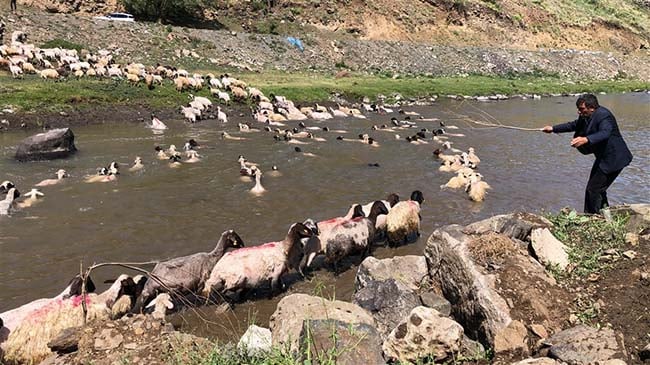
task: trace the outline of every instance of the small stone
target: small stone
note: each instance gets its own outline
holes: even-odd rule
[[[619,255],[618,254],[617,250],[612,248],[613,249],[608,249],[604,251],[604,255],[613,256]]]
[[[137,328],[134,330],[134,334],[137,336],[139,336],[145,333],[144,329],[141,328]]]
[[[106,322],[105,325],[106,327],[113,328],[115,327],[115,324],[111,322]]]
[[[636,252],[632,250],[628,250],[628,251],[623,252],[623,254],[622,254],[624,257],[629,259],[632,260],[635,258],[636,258]]]
[[[130,350],[135,350],[137,348],[137,344],[135,343],[129,343],[124,345],[124,348]]]
[[[626,233],[624,237],[626,243],[632,246],[637,246],[639,243],[639,235],[632,233]]]
[[[548,333],[544,326],[543,326],[539,324],[532,324],[530,327],[531,331],[536,335],[543,339],[548,337]]]
[[[595,282],[599,280],[600,276],[598,273],[592,273],[588,276],[587,280],[591,282]]]
[[[569,322],[572,324],[576,324],[578,321],[578,317],[574,314],[570,314],[569,318]]]

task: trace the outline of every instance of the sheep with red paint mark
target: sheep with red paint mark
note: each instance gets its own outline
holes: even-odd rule
[[[205,284],[203,295],[208,297],[212,294],[222,294],[234,291],[240,292],[262,287],[266,282],[270,282],[271,294],[275,293],[280,287],[282,276],[291,269],[297,269],[302,255],[302,239],[312,237],[315,233],[315,227],[309,228],[304,223],[293,223],[283,241],[267,243],[257,246],[243,248],[227,253],[217,262]]]

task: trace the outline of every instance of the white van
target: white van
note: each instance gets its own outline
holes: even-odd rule
[[[110,13],[105,16],[97,16],[93,19],[108,20],[123,21],[134,22],[134,16],[130,14],[126,13],[122,13],[116,12],[114,13]]]

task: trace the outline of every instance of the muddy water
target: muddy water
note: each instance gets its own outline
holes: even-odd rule
[[[12,158],[16,144],[29,134],[21,132],[0,134],[0,179],[12,179],[24,193],[62,167],[72,175],[61,184],[40,189],[46,194],[41,203],[0,220],[0,313],[34,299],[55,295],[79,269],[79,262],[138,261],[169,258],[211,249],[223,230],[235,229],[249,246],[283,238],[290,224],[310,217],[319,220],[345,214],[351,202],[367,202],[397,191],[405,199],[414,188],[422,190],[426,199],[422,212],[422,237],[417,243],[396,249],[377,249],[376,257],[410,254],[421,254],[426,238],[436,227],[451,223],[465,224],[491,215],[520,210],[536,212],[570,206],[581,209],[585,183],[594,157],[580,155],[569,146],[570,135],[555,135],[494,128],[479,128],[454,119],[459,112],[486,121],[489,115],[508,125],[535,127],[570,120],[575,116],[574,97],[480,103],[442,100],[433,105],[409,108],[428,118],[438,117],[458,126],[465,137],[449,137],[460,150],[473,146],[482,160],[479,170],[493,189],[484,203],[471,203],[461,191],[441,191],[439,187],[452,175],[439,172],[431,153],[436,144],[414,145],[394,138],[392,133],[369,131],[372,124],[387,123],[390,116],[370,116],[368,120],[353,119],[305,123],[312,126],[328,126],[332,129],[346,129],[350,138],[367,131],[379,142],[380,148],[336,140],[337,132],[315,132],[328,140],[299,146],[317,157],[310,157],[293,152],[294,145],[274,141],[268,132],[240,134],[235,130],[237,119],[234,115],[226,128],[210,121],[188,126],[179,120],[167,122],[171,129],[157,135],[139,125],[127,124],[75,127],[76,143],[80,152],[70,159],[45,162],[17,163]],[[613,110],[635,158],[610,190],[611,203],[650,202],[649,170],[650,166],[650,94],[603,95],[600,102]],[[213,306],[173,318],[180,327],[201,334],[223,338],[242,333],[250,321],[266,325],[279,297],[240,304],[227,314],[216,314]],[[324,270],[318,270],[310,281],[294,281],[287,292],[307,292],[349,300],[353,289],[354,269],[335,277]],[[180,148],[189,137],[200,141],[202,162],[172,170],[165,161],[155,160],[153,146],[174,144]],[[276,164],[283,175],[279,177],[264,176],[263,184],[269,192],[259,198],[248,193],[253,183],[240,181],[237,157],[241,153],[267,171]],[[114,159],[124,167],[117,182],[88,184],[81,179]],[[137,173],[129,173],[126,168],[137,154],[142,157],[147,168]],[[102,269],[94,274],[95,283],[116,277],[120,270]],[[219,138],[222,129],[246,137],[246,141],[225,141]],[[438,127],[436,122],[420,122],[419,127]],[[368,167],[368,163],[379,163],[381,167]],[[409,132],[399,131],[403,138]]]

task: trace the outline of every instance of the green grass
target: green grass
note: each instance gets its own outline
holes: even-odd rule
[[[365,96],[373,99],[380,94],[391,96],[397,93],[406,98],[416,98],[450,94],[463,95],[476,95],[537,93],[620,92],[642,89],[650,89],[650,83],[625,79],[613,81],[591,81],[576,83],[569,83],[558,77],[537,74],[518,76],[512,75],[506,78],[473,75],[465,77],[447,77],[405,76],[394,78],[384,76],[357,74],[337,79],[332,74],[312,73],[284,73],[271,71],[260,73],[231,73],[268,94],[283,95],[296,102],[326,101],[334,93],[339,93],[349,100],[357,100]],[[149,91],[144,85],[133,86],[124,81],[70,78],[62,82],[45,81],[34,75],[26,75],[24,79],[13,79],[6,75],[0,77],[0,108],[11,106],[20,111],[54,112],[67,110],[72,107],[84,109],[100,105],[121,105],[136,104],[153,107],[177,107],[187,102],[187,93],[178,93],[169,81]],[[201,70],[219,75],[224,70]],[[208,96],[208,88],[194,94]]]
[[[556,270],[551,271],[559,280],[587,277],[591,274],[607,269],[611,264],[598,259],[609,249],[618,249],[624,246],[625,226],[630,216],[624,214],[613,214],[611,223],[599,216],[588,216],[580,215],[573,211],[563,211],[556,215],[551,214],[546,216],[554,225],[553,234],[568,247],[569,261],[572,269],[567,273]]]

